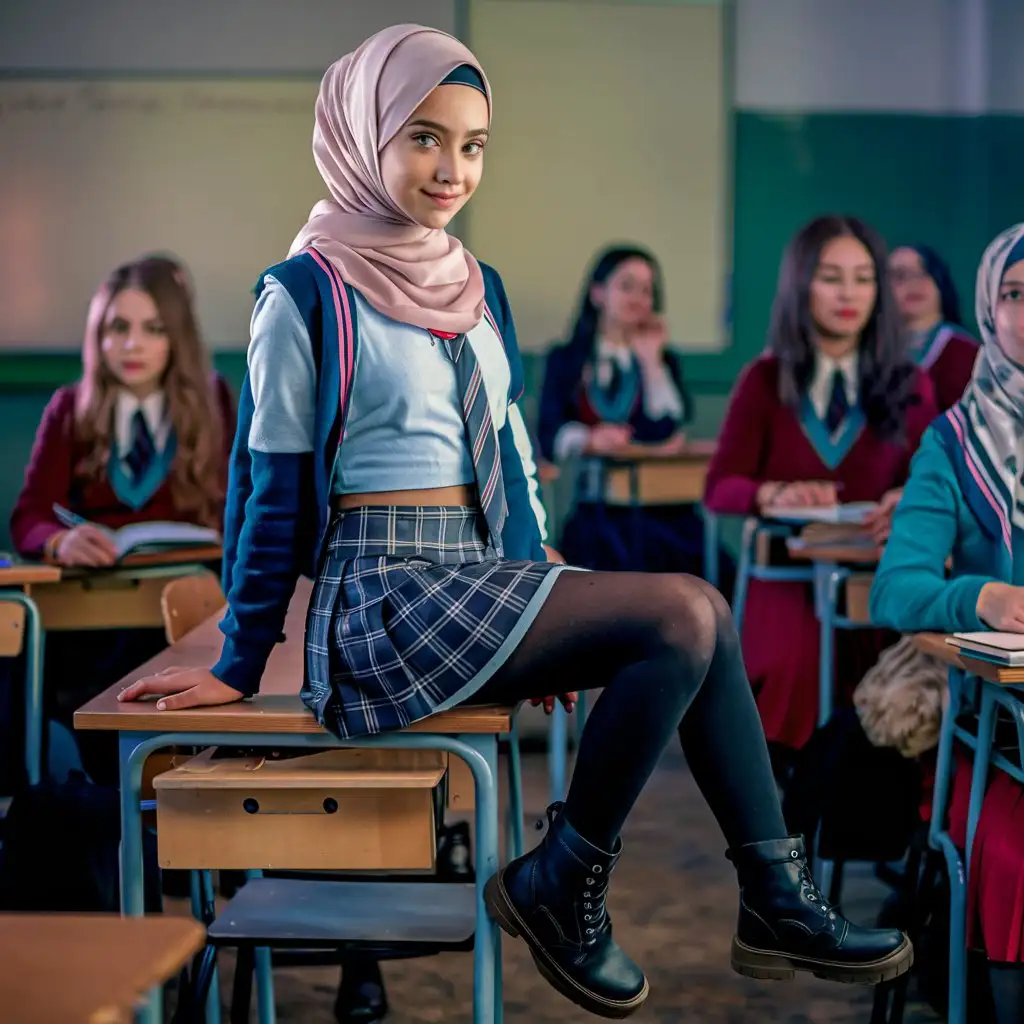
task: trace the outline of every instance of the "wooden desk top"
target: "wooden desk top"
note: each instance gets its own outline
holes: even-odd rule
[[[787,542],[787,549],[792,559],[843,564],[852,563],[867,566],[876,565],[881,557],[882,549],[871,545],[858,545],[833,543],[794,545],[793,541],[800,538],[790,538]]]
[[[1006,685],[1024,685],[1024,666],[1005,666],[984,660],[972,658],[952,645],[947,643],[945,635],[936,633],[921,633],[913,636],[913,643],[920,650],[953,667],[958,668],[991,682]]]
[[[59,567],[40,563],[27,562],[0,567],[0,587],[21,587],[27,585],[56,582],[61,579],[62,572]]]
[[[57,567],[62,579],[75,579],[109,575],[130,575],[132,569],[162,566],[191,566],[202,563],[219,562],[222,556],[222,548],[213,544],[195,547],[177,548],[172,550],[130,555],[110,567],[100,569],[64,568]]]
[[[709,460],[714,454],[717,444],[715,440],[702,440],[688,441],[681,451],[665,452],[654,446],[635,443],[630,444],[613,454],[606,457],[606,461],[613,465],[626,465],[646,462],[669,463],[673,462],[686,463]]]
[[[158,916],[126,919],[114,914],[0,914],[0,1013],[4,1020],[25,1024],[131,1024],[134,1005],[150,987],[172,978],[203,944],[205,931],[201,924],[186,917]]]
[[[155,699],[121,704],[116,696],[131,682],[171,667],[209,667],[215,663],[221,651],[220,612],[75,712],[75,729],[154,732],[229,732],[319,734],[324,732],[298,697],[303,679],[305,619],[313,582],[301,578],[291,601],[285,625],[285,642],[277,644],[269,660],[258,695],[251,700],[218,706],[161,712],[155,709]],[[515,710],[507,707],[462,707],[433,717],[410,727],[412,731],[478,734],[508,732]]]

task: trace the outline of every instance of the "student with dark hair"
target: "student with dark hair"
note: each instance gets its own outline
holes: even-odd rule
[[[885,278],[887,253],[877,233],[856,218],[829,216],[814,220],[797,233],[784,254],[773,310],[767,351],[745,369],[732,395],[707,480],[705,502],[712,511],[756,516],[775,506],[828,506],[837,502],[877,501],[881,508],[867,525],[881,542],[921,435],[937,412],[930,381],[910,360]],[[744,615],[743,654],[769,741],[785,749],[800,749],[810,737],[818,717],[819,628],[808,583],[751,581]],[[838,636],[837,672],[840,689],[854,685],[878,655],[882,641],[860,632]]]
[[[561,548],[569,562],[598,570],[701,571],[702,521],[691,505],[644,506],[638,523],[636,509],[606,504],[603,484],[602,457],[620,453],[632,443],[655,452],[669,453],[682,449],[685,427],[692,415],[692,402],[684,384],[682,355],[668,347],[668,333],[662,316],[664,299],[661,268],[652,253],[636,246],[613,246],[600,253],[587,276],[568,343],[552,349],[548,355],[540,407],[538,437],[543,457],[555,463],[579,457],[573,513],[563,528]],[[643,551],[637,552],[636,538],[643,540]]]
[[[939,411],[944,411],[958,402],[970,380],[979,349],[977,343],[962,325],[959,297],[948,264],[933,250],[925,245],[896,247],[889,259],[889,276],[897,308],[908,336],[909,352],[919,366],[929,374],[934,387]]]

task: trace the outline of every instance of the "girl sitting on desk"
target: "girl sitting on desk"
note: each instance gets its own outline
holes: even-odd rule
[[[944,411],[959,401],[970,380],[979,349],[977,343],[961,325],[959,297],[949,267],[935,251],[925,246],[901,246],[893,251],[889,260],[889,274],[896,305],[908,335],[911,355],[932,380],[939,412]]]
[[[605,505],[603,464],[600,457],[623,452],[631,442],[665,455],[683,450],[684,428],[692,416],[692,401],[684,385],[681,355],[667,347],[668,337],[663,319],[663,286],[660,266],[652,254],[638,247],[611,247],[599,254],[584,286],[576,319],[568,343],[549,351],[540,406],[538,438],[543,457],[557,463],[581,455],[573,513],[564,526],[560,548],[570,562],[589,568],[700,572],[702,555],[702,522],[691,505],[646,506],[638,516],[632,508]],[[643,551],[637,551],[637,536],[643,541]]]
[[[97,291],[89,306],[82,353],[83,373],[79,381],[56,391],[44,411],[10,524],[14,544],[22,557],[47,558],[64,566],[97,568],[114,565],[117,555],[112,541],[92,523],[114,528],[141,521],[177,520],[222,529],[228,459],[235,426],[232,402],[225,382],[211,371],[209,356],[201,340],[186,272],[176,261],[155,255],[116,268]],[[74,710],[165,646],[163,629],[54,632],[47,637],[45,664],[48,698],[56,718],[70,727]],[[90,760],[93,737],[78,736],[85,766],[96,782],[116,779],[116,764]],[[62,506],[90,522],[68,529],[57,519],[54,506]]]
[[[829,216],[813,220],[793,238],[783,257],[767,351],[744,370],[731,398],[707,479],[705,501],[712,512],[755,517],[774,507],[827,506],[842,502],[875,501],[883,505],[868,526],[880,540],[922,433],[936,413],[931,384],[907,357],[885,278],[885,250],[876,232],[855,218]],[[818,717],[819,629],[809,583],[751,581],[743,621],[743,654],[769,740],[783,763],[810,738]],[[841,691],[856,684],[881,650],[859,631],[855,637],[838,635],[837,679]]]
[[[1024,416],[1024,223],[999,234],[983,255],[977,278],[976,312],[983,340],[972,381],[961,400],[936,421],[924,436],[901,501],[893,517],[892,531],[871,589],[871,618],[903,632],[935,631],[945,633],[985,629],[1024,634],[1024,486],[1021,481]],[[996,967],[990,973],[1000,1022],[1019,1022],[1024,1014],[1024,790],[1009,776],[994,768],[976,835],[969,882],[977,938]],[[966,802],[971,767],[962,764],[955,777],[951,832],[964,835]]]
[[[743,895],[732,967],[748,976],[786,978],[799,969],[837,980],[878,981],[909,969],[913,948],[899,931],[858,928],[823,901],[809,872],[803,841],[788,834],[728,605],[710,585],[687,575],[585,572],[546,560],[509,414],[523,387],[512,312],[499,274],[476,259],[445,229],[480,183],[491,127],[491,93],[481,67],[464,45],[438,30],[402,24],[381,31],[326,71],[317,101],[312,151],[331,197],[317,204],[286,259],[260,277],[229,493],[225,543],[228,602],[221,655],[215,666],[176,669],[132,684],[119,697],[129,701],[158,693],[158,712],[238,701],[257,692],[301,572],[316,577],[307,619],[303,700],[320,724],[344,740],[392,731],[466,704],[513,704],[558,693],[566,678],[604,691],[586,721],[567,799],[548,808],[548,832],[537,847],[490,876],[484,894],[492,919],[527,943],[543,975],[566,997],[601,1016],[623,1018],[638,1010],[650,993],[646,975],[614,939],[606,900],[626,818],[669,742],[677,739],[725,834]]]

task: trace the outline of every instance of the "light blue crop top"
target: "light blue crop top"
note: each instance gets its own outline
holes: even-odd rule
[[[442,344],[423,329],[390,320],[356,293],[359,342],[345,433],[332,478],[333,494],[425,489],[465,484],[474,481],[474,470],[465,434],[455,370]],[[266,452],[295,453],[313,450],[316,373],[312,347],[304,322],[288,291],[269,274],[253,311],[247,360],[255,407],[249,437],[249,448]],[[537,494],[536,472],[528,436],[517,408],[507,404],[510,373],[502,342],[484,318],[467,336],[479,363],[496,430],[501,428],[509,415],[530,488],[531,501],[543,535],[546,518]]]

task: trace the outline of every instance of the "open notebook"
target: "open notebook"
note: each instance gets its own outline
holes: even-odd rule
[[[960,649],[964,654],[1010,666],[1024,666],[1024,634],[989,631],[955,633],[952,637],[947,637],[947,643]]]
[[[878,504],[871,502],[855,502],[851,503],[817,507],[769,508],[763,514],[763,518],[787,522],[802,523],[821,523],[858,525],[863,523],[869,514],[878,508]]]
[[[218,531],[182,522],[153,521],[131,524],[116,530],[93,523],[59,505],[54,505],[54,512],[58,520],[69,529],[88,523],[107,534],[114,541],[119,560],[130,554],[148,554],[189,547],[220,546],[222,538]]]

